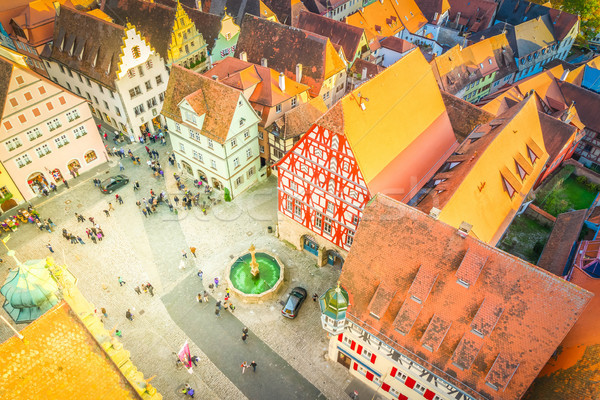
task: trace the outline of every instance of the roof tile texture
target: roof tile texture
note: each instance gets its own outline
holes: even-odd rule
[[[519,399],[576,321],[591,298],[592,294],[517,258],[485,244],[469,236],[465,238],[457,234],[456,229],[379,193],[366,208],[351,251],[345,263],[340,280],[350,297],[349,318],[431,370],[440,369],[435,373],[477,398],[484,396],[490,399]],[[456,272],[465,253],[472,249],[486,256],[487,260],[476,282],[468,288],[456,283]],[[504,309],[493,330],[482,338],[471,331],[471,324],[484,302],[487,308],[487,301],[492,305],[501,304]],[[418,269],[424,267],[439,274],[428,298],[420,306],[407,294]],[[368,308],[379,282],[384,280],[397,290],[396,294],[386,313],[379,319],[370,316]],[[423,335],[434,316],[453,322],[438,349],[431,351],[422,346]],[[512,367],[518,363],[518,368],[504,389],[496,391],[486,385],[486,378],[499,355],[491,377],[492,383],[505,383]],[[408,329],[404,336],[395,329],[396,318],[403,318],[402,329]],[[462,371],[451,363],[456,360],[466,367]],[[412,311],[402,315],[399,311],[401,306]],[[409,322],[419,310],[413,325]]]

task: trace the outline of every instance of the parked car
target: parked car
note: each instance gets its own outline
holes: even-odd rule
[[[113,193],[113,191],[125,185],[129,182],[129,177],[120,174],[109,178],[105,180],[101,183],[100,188],[103,193]]]
[[[292,319],[296,317],[302,304],[307,296],[307,292],[304,288],[300,287],[294,287],[291,291],[285,304],[281,311],[283,315],[288,318]]]

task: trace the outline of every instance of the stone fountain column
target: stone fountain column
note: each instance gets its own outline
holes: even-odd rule
[[[251,270],[251,274],[255,277],[257,277],[259,273],[259,268],[258,263],[255,256],[256,250],[254,245],[252,244],[249,250],[252,259],[250,264]]]

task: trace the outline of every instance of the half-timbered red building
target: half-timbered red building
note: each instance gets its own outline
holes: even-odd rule
[[[431,68],[419,51],[409,55],[344,97],[313,125],[278,164],[279,215],[278,224],[280,237],[316,255],[318,264],[341,265],[349,249],[366,203],[378,192],[383,192],[398,200],[406,202],[422,187],[458,145]]]

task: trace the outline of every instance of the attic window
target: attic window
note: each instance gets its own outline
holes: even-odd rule
[[[503,184],[505,189],[509,195],[510,198],[514,198],[513,197],[516,191],[504,177],[502,177]]]
[[[132,49],[132,53],[134,58],[136,59],[140,57],[141,57],[141,53],[140,48],[139,46],[134,46]]]
[[[449,169],[453,169],[456,166],[460,164],[460,162],[451,162],[449,165]]]
[[[491,57],[488,61],[490,65],[492,64],[492,60]]]
[[[517,172],[518,172],[520,177],[522,181],[524,180],[527,174],[527,173],[521,166],[517,161],[515,161]]]
[[[467,282],[462,279],[458,279],[457,282],[460,285],[466,288],[470,288],[468,287],[470,286],[468,282]]]
[[[241,118],[240,121],[240,127],[243,126],[246,120],[245,118]]]
[[[538,157],[537,156],[528,145],[527,147],[529,158],[532,164],[534,164]]]

